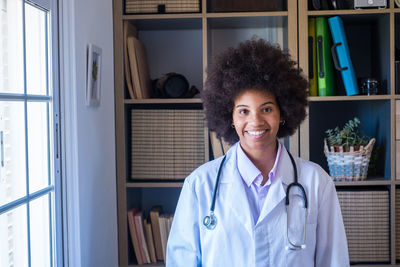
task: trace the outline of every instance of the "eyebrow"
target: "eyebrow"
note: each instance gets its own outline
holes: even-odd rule
[[[268,101],[260,105],[260,107],[270,104],[275,105],[275,103],[271,101]],[[244,107],[248,107],[248,105],[243,104],[239,104],[235,107],[237,108]]]

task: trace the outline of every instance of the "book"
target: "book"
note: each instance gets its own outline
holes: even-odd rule
[[[347,96],[355,95],[359,94],[359,91],[356,77],[351,58],[346,36],[342,19],[338,16],[335,16],[328,19],[332,37],[334,43],[332,49],[333,57],[336,69],[340,71],[345,89]]]
[[[165,214],[159,216],[159,221],[160,233],[162,249],[163,257],[165,263],[166,259],[166,253],[168,234],[167,226],[168,228],[168,219],[167,215],[163,215]]]
[[[142,212],[137,212],[134,217],[135,221],[135,227],[136,231],[138,234],[139,247],[141,251],[141,254],[143,258],[143,263],[151,263],[150,258],[148,250],[148,248],[144,232],[143,219]]]
[[[315,18],[309,18],[308,21],[308,45],[309,49],[308,51],[309,61],[308,59],[309,65],[309,74],[308,74],[310,86],[310,96],[318,96],[317,70],[316,51],[316,43]]]
[[[143,99],[141,92],[139,77],[138,67],[137,63],[135,45],[135,41],[133,41],[137,38],[131,36],[127,38],[128,54],[130,69],[132,80],[134,95],[135,95],[137,99]]]
[[[150,258],[151,262],[155,262],[157,261],[155,251],[154,241],[152,232],[151,225],[147,220],[148,219],[144,219],[144,223],[143,221],[145,231],[146,239],[148,247]]]
[[[164,260],[161,237],[160,230],[159,219],[160,213],[161,215],[162,210],[161,206],[155,206],[151,208],[150,215],[151,223],[153,234],[156,256],[157,260]]]
[[[135,219],[134,217],[138,210],[139,209],[135,208],[134,209],[127,212],[128,218],[128,222],[130,233],[131,239],[132,241],[135,254],[138,264],[144,264],[143,256],[140,248],[139,241],[139,235],[135,226]]]
[[[169,237],[170,232],[172,225],[174,215],[172,214],[168,216],[167,225],[167,237]]]
[[[400,61],[395,61],[395,94],[400,94]]]
[[[135,38],[134,39],[134,43],[136,58],[138,71],[139,79],[141,94],[142,98],[145,99],[151,98],[151,83],[148,66],[147,55],[146,49],[144,45],[139,39]]]
[[[316,31],[317,53],[317,59],[318,81],[318,96],[334,96],[334,75],[332,62],[331,49],[331,43],[328,22],[326,17],[316,17]]]
[[[136,27],[127,21],[125,21],[123,26],[124,28],[124,36],[123,40],[124,44],[124,64],[125,78],[130,98],[135,100],[136,96],[133,89],[132,79],[130,66],[128,54],[128,46],[127,41],[128,37],[136,37],[137,35],[137,31]]]

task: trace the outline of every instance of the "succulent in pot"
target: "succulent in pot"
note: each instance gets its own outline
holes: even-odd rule
[[[354,147],[354,151],[358,151],[360,146],[364,146],[368,144],[370,138],[364,135],[359,135],[359,129],[360,121],[356,116],[353,120],[349,120],[342,129],[338,127],[331,129],[326,130],[328,147],[334,147],[334,152],[339,152],[342,145],[344,153],[350,151],[350,147]]]

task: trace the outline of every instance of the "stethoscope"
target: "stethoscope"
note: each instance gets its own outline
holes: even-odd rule
[[[292,165],[294,170],[294,182],[288,185],[286,192],[286,197],[285,201],[287,218],[287,225],[286,234],[289,245],[287,249],[295,250],[304,249],[306,246],[306,228],[307,218],[308,200],[304,189],[302,185],[298,181],[298,175],[296,165],[292,155],[289,151],[287,151],[291,160]],[[298,187],[302,193],[302,197],[305,211],[304,222],[303,236],[303,240],[302,244],[297,244],[291,241],[289,237],[289,228],[288,230],[289,220],[288,210],[289,204],[289,196],[290,190],[295,187]],[[211,203],[209,215],[205,216],[203,220],[204,226],[209,230],[214,230],[217,224],[217,218],[214,213],[216,198],[222,167],[226,158],[226,154],[222,160],[219,166],[215,184],[213,192],[212,201]]]

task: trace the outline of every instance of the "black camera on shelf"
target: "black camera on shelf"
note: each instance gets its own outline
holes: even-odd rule
[[[164,75],[160,79],[153,80],[153,98],[191,98],[198,94],[199,90],[194,86],[189,87],[189,82],[184,75],[173,72],[171,72]]]

